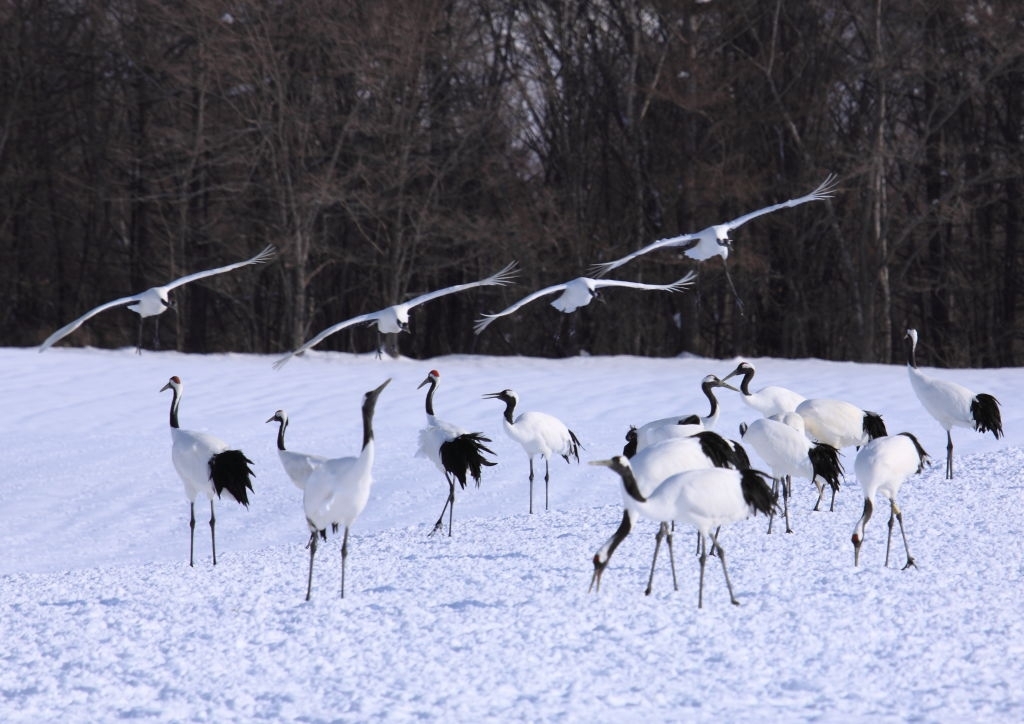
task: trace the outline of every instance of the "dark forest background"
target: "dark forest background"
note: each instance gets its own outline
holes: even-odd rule
[[[282,250],[276,261],[177,289],[178,310],[160,317],[161,347],[196,352],[282,352],[331,324],[442,286],[482,278],[515,258],[523,268],[518,287],[477,289],[417,308],[397,350],[414,358],[457,352],[559,356],[585,351],[600,354],[814,357],[885,362],[902,360],[902,330],[919,327],[928,365],[1007,366],[1022,362],[1021,201],[1024,167],[1024,10],[1019,0],[423,0],[232,2],[220,0],[4,0],[0,13],[0,344],[32,346],[91,307],[195,271],[248,258],[270,242]],[[841,178],[836,197],[761,217],[736,230],[729,268],[744,305],[729,291],[720,258],[699,264],[696,287],[678,295],[618,290],[568,316],[539,301],[473,335],[478,313],[497,311],[537,288],[565,281],[659,238],[699,229],[813,190],[831,171]],[[134,344],[137,317],[125,309],[99,314],[60,344],[120,347]],[[696,263],[664,249],[622,266],[611,277],[660,283],[676,280]],[[338,333],[318,348],[370,352],[376,332],[358,328]]]

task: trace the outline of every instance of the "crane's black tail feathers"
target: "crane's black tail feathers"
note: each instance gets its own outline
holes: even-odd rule
[[[482,466],[493,466],[497,464],[485,458],[484,453],[494,455],[495,453],[483,444],[492,441],[481,433],[466,433],[444,443],[440,447],[440,454],[442,466],[459,481],[461,488],[465,489],[467,482],[467,471],[479,488]]]
[[[819,443],[812,446],[808,453],[812,466],[813,475],[826,481],[835,493],[840,489],[840,478],[845,473],[839,457],[839,451],[834,447],[823,443]]]
[[[732,466],[736,469],[739,470],[747,469],[751,467],[751,462],[745,448],[739,443],[734,441],[730,441],[733,452],[734,461]]]
[[[913,443],[919,457],[919,466],[917,471],[919,475],[931,461],[929,456],[914,434],[907,432],[900,433],[900,434],[909,438]]]
[[[865,411],[863,422],[863,432],[867,435],[869,440],[887,436],[887,430],[881,415],[875,412]]]
[[[630,459],[637,454],[638,442],[638,434],[636,426],[631,425],[625,436],[626,442],[622,452],[623,456]]]
[[[736,467],[737,460],[736,455],[731,443],[720,435],[712,431],[702,431],[693,436],[698,440],[704,455],[711,461],[712,465],[719,468]]]
[[[971,413],[975,423],[975,430],[983,433],[991,431],[998,440],[1003,434],[1001,417],[998,399],[991,395],[980,392],[971,403]]]
[[[766,515],[772,515],[776,511],[777,495],[773,493],[771,487],[765,478],[771,479],[766,473],[752,469],[745,469],[740,471],[741,479],[741,488],[744,500],[752,509],[755,515],[760,512]]]
[[[253,491],[251,478],[254,474],[249,465],[254,464],[239,450],[227,450],[212,456],[209,461],[210,478],[213,482],[218,497],[222,497],[222,492],[226,490],[236,501],[247,508],[249,504],[247,491]]]
[[[576,462],[579,463],[579,450],[582,446],[576,435],[572,430],[568,430],[570,441],[568,452],[562,455],[562,456],[567,463],[571,462],[570,457],[575,458]]]

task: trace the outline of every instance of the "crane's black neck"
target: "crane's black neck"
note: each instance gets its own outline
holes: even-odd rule
[[[376,396],[365,400],[362,410],[363,426],[364,433],[363,438],[363,448],[365,449],[369,443],[373,440],[374,436],[372,423],[376,401]]]
[[[175,428],[179,428],[178,415],[178,408],[180,400],[180,394],[178,389],[172,386],[172,400],[170,408],[169,419],[170,427]]]
[[[715,417],[714,416],[718,410],[718,402],[713,390],[714,385],[709,382],[702,383],[702,391],[708,399],[710,404],[710,410],[707,418]]]
[[[284,451],[286,450],[285,443],[285,431],[287,424],[287,420],[280,420],[280,424],[277,439],[277,446],[279,450]]]
[[[504,418],[509,425],[514,425],[514,413],[516,405],[516,400],[510,396],[504,396],[499,398],[505,403],[506,407],[504,413]]]
[[[755,369],[749,368],[744,371],[740,388],[741,392],[744,396],[749,396],[752,394],[749,389],[749,385],[755,373]]]
[[[437,378],[431,377],[429,382],[430,386],[426,395],[425,402],[425,410],[427,415],[434,416],[433,399],[437,384]]]
[[[642,503],[647,501],[640,490],[635,475],[630,467],[623,466],[615,468],[622,478],[623,485],[628,495],[637,501]]]
[[[909,334],[906,338],[908,346],[908,351],[907,364],[911,367],[917,369],[916,358],[916,344],[914,339]]]

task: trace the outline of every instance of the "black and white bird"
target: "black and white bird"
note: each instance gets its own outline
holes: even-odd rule
[[[445,476],[449,489],[445,505],[433,529],[432,534],[443,528],[444,513],[448,511],[448,535],[451,536],[453,510],[455,499],[455,482],[458,481],[462,489],[466,488],[468,475],[472,478],[479,488],[483,466],[492,466],[496,463],[486,458],[485,454],[495,455],[486,445],[492,441],[481,432],[469,432],[449,422],[439,419],[434,413],[433,398],[441,376],[437,370],[431,370],[417,389],[430,385],[426,395],[425,404],[427,424],[419,433],[417,455],[431,459]]]
[[[529,512],[533,514],[533,485],[534,477],[533,458],[538,455],[544,457],[545,467],[545,510],[548,510],[549,462],[550,458],[555,455],[561,456],[568,464],[573,457],[578,463],[580,443],[575,433],[571,430],[559,419],[547,413],[536,411],[528,411],[515,416],[515,410],[519,399],[517,393],[510,389],[506,389],[500,392],[484,395],[484,399],[498,399],[505,403],[505,411],[503,417],[503,426],[509,437],[521,445],[529,460],[529,479],[530,487]]]
[[[58,341],[78,329],[85,321],[98,314],[109,309],[124,306],[139,315],[139,328],[137,352],[141,352],[142,344],[142,330],[143,320],[148,317],[156,317],[159,324],[159,315],[174,305],[169,297],[169,293],[178,287],[200,279],[229,272],[242,267],[266,262],[275,256],[276,248],[270,244],[257,255],[244,261],[187,275],[161,286],[153,287],[135,295],[119,298],[96,307],[53,333],[40,345],[39,352],[43,352]]]
[[[496,319],[513,313],[525,305],[539,298],[558,292],[563,292],[549,304],[556,309],[568,315],[580,307],[588,305],[592,300],[599,297],[599,289],[607,287],[624,287],[642,290],[677,292],[690,287],[696,276],[692,271],[674,283],[660,285],[628,281],[596,279],[579,277],[562,284],[553,285],[536,291],[503,310],[493,314],[484,314],[475,322],[474,331],[478,335]]]
[[[748,468],[749,462],[741,448],[712,431],[704,431],[687,438],[670,439],[624,455],[628,459],[641,494],[648,495],[663,481],[672,475],[687,470],[717,467]],[[593,557],[594,570],[589,589],[599,591],[602,575],[616,549],[632,530],[640,513],[636,499],[622,489],[623,516],[619,527]],[[678,591],[672,544],[672,529],[670,523],[662,522],[655,537],[655,547],[645,595],[650,595],[658,552],[662,539],[667,542],[674,587]]]
[[[936,419],[947,433],[946,479],[953,479],[953,445],[951,430],[953,426],[970,428],[982,433],[991,431],[997,440],[1003,433],[999,401],[988,393],[976,393],[959,384],[925,375],[917,366],[915,357],[918,335],[916,329],[908,329],[904,338],[908,341],[908,372],[913,390],[929,414]]]
[[[713,389],[721,387],[736,391],[736,388],[714,375],[707,375],[702,379],[701,390],[709,402],[709,413],[703,417],[697,413],[683,414],[654,420],[637,427],[637,449],[641,450],[650,445],[664,440],[680,437],[688,437],[703,430],[713,430],[720,414],[720,406]]]
[[[882,416],[878,413],[864,410],[846,401],[827,398],[812,398],[798,404],[796,412],[803,421],[807,437],[819,443],[823,443],[839,450],[849,447],[859,448],[871,440],[888,434]],[[829,511],[833,511],[837,488],[833,488]],[[824,488],[819,487],[819,500],[815,507],[817,509]]]
[[[300,355],[340,330],[359,324],[375,324],[380,334],[392,334],[409,331],[409,313],[412,308],[444,296],[483,286],[502,286],[511,283],[517,273],[517,262],[511,262],[498,272],[484,279],[473,282],[454,285],[418,296],[408,301],[390,306],[377,311],[356,316],[328,327],[312,338],[274,363],[274,368],[279,369],[293,357]]]
[[[598,276],[602,276],[636,258],[661,248],[674,247],[683,247],[683,253],[691,259],[702,261],[718,256],[725,261],[731,249],[732,241],[729,236],[729,232],[760,216],[809,202],[831,198],[837,184],[837,177],[831,173],[816,189],[809,194],[751,212],[730,221],[710,226],[700,231],[659,240],[614,261],[593,265],[592,270]]]
[[[711,537],[712,546],[720,559],[732,603],[738,606],[727,571],[724,552],[717,538],[717,529],[723,525],[743,520],[759,512],[770,515],[775,507],[775,497],[765,478],[765,474],[752,469],[710,468],[685,471],[671,476],[661,483],[648,495],[643,494],[633,473],[629,460],[622,455],[608,460],[591,461],[591,465],[604,465],[620,475],[626,493],[634,499],[640,515],[661,522],[679,521],[695,526],[702,540]],[[703,545],[700,559],[700,580],[698,606],[702,608],[704,571],[707,554]]]
[[[803,395],[784,387],[772,385],[763,387],[755,392],[751,392],[749,386],[755,374],[755,369],[753,365],[745,361],[739,363],[735,369],[722,379],[726,381],[737,375],[743,375],[739,390],[745,403],[764,417],[770,417],[777,414],[795,411],[798,405],[806,399]]]
[[[872,515],[877,494],[885,496],[890,501],[890,513],[885,563],[887,568],[889,559],[894,518],[898,522],[908,558],[903,569],[917,565],[910,553],[903,525],[903,517],[896,498],[903,483],[912,475],[921,473],[929,461],[928,455],[913,434],[906,432],[895,435],[876,438],[862,448],[855,459],[854,470],[863,490],[865,502],[862,515],[856,525],[852,535],[855,557],[855,566],[859,564],[859,552],[864,539],[866,525]]]
[[[348,552],[348,541],[350,528],[366,506],[372,485],[372,468],[375,458],[375,446],[372,422],[376,405],[381,392],[391,382],[390,377],[378,387],[364,394],[362,406],[363,441],[359,454],[355,456],[328,459],[315,468],[306,483],[303,493],[303,507],[310,532],[309,545],[310,553],[306,600],[310,600],[312,587],[313,563],[319,539],[326,540],[328,526],[336,533],[340,527],[344,528],[341,549],[341,597],[344,599],[346,563]]]
[[[819,486],[819,504],[824,483],[828,484],[834,492],[839,489],[843,469],[837,449],[824,443],[812,443],[800,428],[781,421],[762,417],[749,424],[741,424],[740,431],[743,442],[753,448],[771,470],[773,481],[773,492],[782,487],[783,507],[787,533],[792,533],[788,506],[792,477],[808,479]],[[768,533],[771,533],[774,516],[770,516]]]
[[[312,471],[327,459],[325,456],[304,453],[287,450],[285,444],[285,432],[289,423],[288,414],[283,410],[279,409],[265,423],[278,422],[279,426],[277,438],[277,446],[279,458],[285,471],[289,478],[298,489],[302,490]]]
[[[249,466],[253,463],[239,450],[229,449],[228,444],[213,435],[179,428],[178,411],[184,385],[178,376],[172,376],[159,392],[172,389],[172,398],[169,417],[172,441],[171,457],[175,469],[184,484],[186,496],[190,504],[190,566],[194,566],[195,501],[201,493],[210,500],[210,520],[212,555],[213,564],[216,565],[215,523],[214,498],[221,498],[224,492],[243,506],[249,507],[248,492],[253,490],[251,480],[253,473]]]

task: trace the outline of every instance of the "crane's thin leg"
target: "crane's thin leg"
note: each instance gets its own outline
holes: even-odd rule
[[[674,591],[679,591],[675,566],[673,545],[674,521],[670,524],[666,537],[666,541],[668,548],[670,560],[670,565],[672,573]]]
[[[712,548],[717,551],[722,565],[723,571],[729,592],[732,605],[740,605],[739,601],[735,598],[727,570],[724,552],[717,539],[717,532],[712,535]]]
[[[211,516],[210,518],[211,538],[213,565],[217,564],[216,554],[215,533],[215,524],[216,520],[214,510],[214,503],[211,498],[210,505]]]
[[[704,577],[707,554],[706,553],[706,546],[703,533],[699,532],[698,533],[701,543],[701,554],[699,558],[700,569],[699,580],[699,585],[698,608],[702,608],[703,592]]]
[[[897,521],[898,521],[901,533],[904,543],[907,556],[907,561],[903,568],[905,570],[912,566],[916,567],[916,562],[910,553],[908,544],[903,525],[901,510],[895,501],[891,501],[891,508],[895,515]],[[890,530],[891,528],[891,520],[890,522]]]
[[[309,566],[307,586],[306,601],[309,601],[311,597],[311,593],[313,573],[313,564],[317,546],[317,532],[314,530],[311,534],[309,542],[307,546],[310,550]]]
[[[951,431],[947,429],[947,456],[946,475],[946,479],[953,479],[953,443],[951,437]]]
[[[348,551],[348,541],[349,527],[346,525],[344,532],[341,550],[341,598],[344,599],[345,574],[346,562]]]
[[[154,326],[153,349],[155,350],[159,350],[159,329],[160,315],[155,316]]]
[[[772,491],[773,498],[777,498],[778,491],[779,485],[779,478],[773,478]],[[772,533],[773,522],[774,520],[775,508],[773,507],[769,516],[769,523],[767,531],[768,535]]]
[[[194,502],[190,502],[190,567],[194,567],[194,533],[195,525]]]
[[[816,487],[818,492],[818,496],[815,504],[813,510],[815,511],[819,511],[821,502],[823,498],[824,488],[824,483],[820,481],[816,476],[812,481]]]
[[[529,505],[529,513],[532,514],[533,512],[532,504],[533,494],[534,470],[533,467],[532,457],[531,455],[529,463],[529,492],[530,496]]]
[[[454,505],[454,481],[449,475],[448,480],[450,490],[444,507],[434,527],[429,535],[432,535],[438,531],[443,529],[443,523],[445,512]],[[449,538],[451,535],[451,515],[449,512]]]
[[[545,457],[545,511],[548,511],[549,507],[548,500],[549,472],[549,462],[547,457]]]
[[[834,501],[835,503],[836,492],[837,492],[835,488],[833,488],[832,491],[830,505],[829,512],[834,512]]]
[[[659,527],[658,531],[655,538],[656,543],[653,555],[652,560],[648,583],[645,591],[645,595],[651,595],[656,562],[662,539],[666,536],[667,530],[667,524],[662,522]]]
[[[732,291],[735,296],[740,317],[745,317],[743,302],[738,293],[731,277],[725,257],[723,257],[723,268],[725,272],[726,278]]]
[[[786,525],[786,533],[793,533],[790,523],[790,520],[788,504],[791,488],[791,477],[787,474],[782,483],[783,488],[784,510]]]

